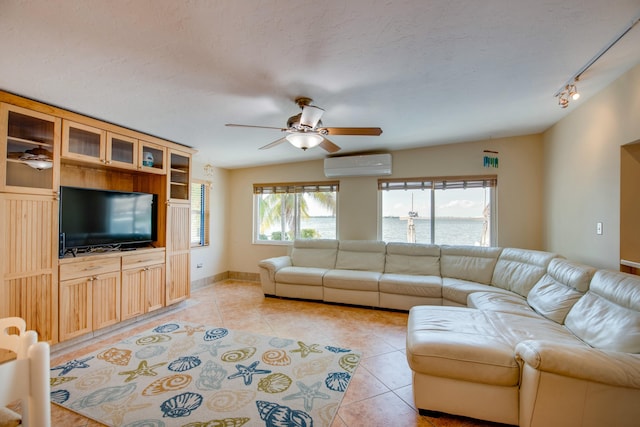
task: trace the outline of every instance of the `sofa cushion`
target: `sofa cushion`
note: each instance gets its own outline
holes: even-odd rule
[[[440,276],[440,247],[436,245],[424,244],[413,244],[407,243],[389,242],[386,246],[385,268],[384,273],[436,276]]]
[[[563,323],[568,312],[586,291],[593,276],[596,271],[593,267],[559,258],[555,258],[550,263],[547,272],[530,291],[527,297],[527,301],[532,308],[549,319],[561,324]]]
[[[313,267],[329,269],[335,268],[336,256],[337,255],[338,241],[333,239],[298,239],[294,241],[291,256],[292,265],[302,267]]]
[[[382,273],[371,271],[349,270],[330,270],[323,276],[323,286],[326,288],[332,288],[363,291],[373,291],[378,292],[379,289],[378,284],[379,279]]]
[[[503,248],[492,247],[460,246],[452,246],[442,245],[440,265],[442,278],[447,277],[461,279],[486,284],[490,284],[497,259]]]
[[[467,381],[504,386],[518,386],[520,378],[520,369],[514,354],[514,349],[520,341],[542,337],[549,340],[574,344],[580,341],[563,327],[540,317],[531,317],[458,307],[416,306],[410,310],[407,334],[407,359],[412,370],[424,374]]]
[[[515,248],[504,248],[500,254],[494,269],[491,284],[494,286],[509,290],[522,296],[526,297],[529,291],[546,272],[550,261],[559,255],[553,253]]]
[[[640,276],[605,270],[598,270],[595,274],[586,293],[571,309],[566,317],[565,322],[566,327],[588,344],[594,347],[606,350],[630,353],[640,353]]]
[[[529,305],[524,297],[512,293],[507,294],[492,292],[475,292],[468,295],[467,300],[467,307],[484,310],[516,314],[534,317],[539,317],[539,314],[534,311]]]
[[[512,295],[510,291],[500,288],[467,280],[446,277],[442,277],[443,290],[442,288],[443,303],[446,305],[455,305],[466,306],[468,296],[475,292],[488,292]]]
[[[340,241],[338,249],[337,257],[335,269],[369,271],[382,273],[384,271],[385,257],[385,242],[381,241],[363,241],[348,240],[344,241]]]
[[[323,268],[301,267],[291,266],[293,267],[286,267],[282,268],[275,273],[275,281],[278,283],[294,284],[307,285],[322,286],[323,282],[323,277],[328,270]]]
[[[379,291],[383,293],[423,297],[438,298],[442,298],[442,279],[438,276],[400,274],[384,273],[379,280]]]

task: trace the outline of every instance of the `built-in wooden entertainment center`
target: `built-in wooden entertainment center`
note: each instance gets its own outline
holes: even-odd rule
[[[2,279],[0,294],[0,317],[18,316],[26,320],[28,329],[37,330],[40,339],[54,344],[89,333],[173,304],[188,298],[190,293],[190,182],[191,157],[196,152],[189,147],[59,108],[0,91],[0,148],[3,154],[0,164],[0,272]],[[157,224],[157,239],[148,246],[126,251],[116,250],[59,256],[59,186],[151,193],[158,195]]]

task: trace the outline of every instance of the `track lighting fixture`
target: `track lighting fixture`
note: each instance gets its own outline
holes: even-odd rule
[[[579,99],[580,95],[575,84],[567,84],[562,92],[556,95],[558,98],[558,103],[561,108],[567,108],[569,104],[570,100],[575,100]]]
[[[558,105],[562,108],[567,108],[570,101],[579,99],[580,95],[577,89],[576,84],[580,79],[583,73],[587,71],[591,66],[632,29],[640,20],[640,16],[636,16],[609,44],[602,49],[565,83],[553,96],[558,98]]]
[[[569,104],[569,100],[565,91],[558,96],[558,103],[561,108],[567,108]]]
[[[578,92],[576,87],[575,84],[570,84],[572,85],[567,85],[566,89],[568,92],[568,96],[572,99],[570,100],[575,100],[579,99],[580,95],[580,93]]]

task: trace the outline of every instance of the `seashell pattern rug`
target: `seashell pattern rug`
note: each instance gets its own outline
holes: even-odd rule
[[[348,349],[311,342],[265,336],[215,327],[185,323],[167,323],[96,352],[51,368],[51,394],[52,402],[109,426],[143,427],[286,426],[330,426],[360,359],[360,353]]]

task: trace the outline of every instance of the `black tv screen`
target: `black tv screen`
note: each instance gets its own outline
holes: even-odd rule
[[[60,255],[63,256],[66,251],[83,248],[107,247],[119,245],[130,246],[156,241],[157,195],[146,193],[113,191],[71,187],[61,187],[60,198]]]

